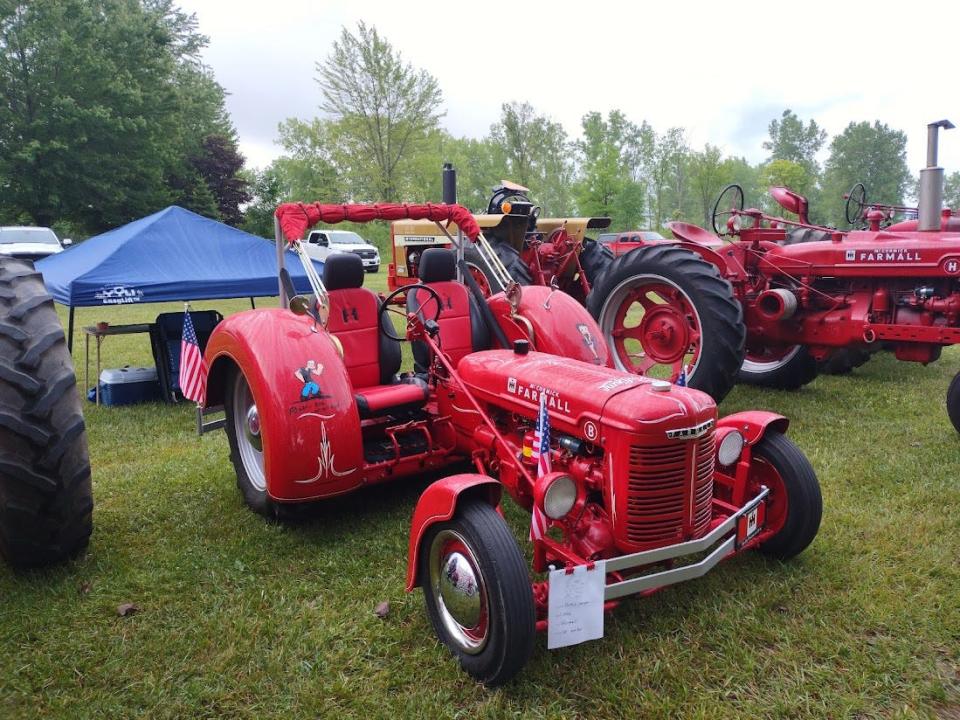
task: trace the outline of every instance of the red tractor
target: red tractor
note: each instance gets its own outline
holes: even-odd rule
[[[506,291],[485,298],[477,285],[456,281],[457,256],[448,249],[428,248],[419,261],[419,282],[398,288],[384,299],[363,287],[364,273],[358,257],[344,254],[328,258],[321,279],[313,269],[299,241],[313,223],[408,218],[458,225],[463,235],[475,243],[492,273],[503,271],[471,214],[457,205],[340,206],[287,204],[276,210],[278,252],[287,242],[302,256],[315,297],[295,296],[283,265],[279,273],[286,307],[246,311],[226,318],[215,330],[205,351],[209,369],[206,405],[224,405],[231,456],[245,501],[256,511],[270,516],[290,506],[444,468],[453,473],[427,487],[413,513],[406,589],[423,588],[428,614],[438,635],[472,677],[490,686],[509,681],[529,659],[536,631],[548,629],[551,583],[542,573],[595,569],[602,580],[599,617],[627,595],[645,595],[675,583],[704,575],[720,561],[751,548],[785,560],[804,550],[818,532],[822,506],[817,477],[803,453],[785,436],[787,418],[755,410],[718,418],[715,402],[703,392],[612,369],[595,323],[579,302],[553,287],[510,285]],[[532,515],[533,581],[518,544],[499,511],[503,490]],[[416,370],[401,373],[400,342],[412,342]],[[390,318],[394,314],[402,320],[402,334]]]
[[[782,187],[771,188],[771,196],[797,220],[769,216],[754,208],[745,209],[742,188],[728,185],[717,200],[713,214],[713,232],[681,222],[669,224],[677,240],[648,245],[615,260],[597,289],[597,304],[588,306],[597,318],[605,340],[612,344],[626,369],[643,370],[641,357],[658,352],[657,336],[641,333],[634,351],[623,346],[622,318],[634,313],[641,329],[653,313],[671,318],[677,328],[689,321],[688,333],[703,337],[717,332],[701,309],[710,305],[674,278],[674,295],[664,294],[663,258],[668,255],[689,266],[688,275],[720,272],[742,309],[746,335],[746,351],[738,376],[742,382],[794,390],[814,379],[825,362],[842,371],[861,363],[881,347],[892,350],[898,359],[926,363],[938,360],[942,347],[960,342],[960,222],[947,210],[941,210],[943,170],[937,166],[938,129],[954,127],[946,120],[928,126],[928,166],[921,171],[919,209],[867,204],[861,184],[847,195],[847,216],[851,223],[865,223],[867,228],[845,231],[809,224],[806,199]],[[954,380],[947,395],[948,412],[955,427],[960,431],[960,381]],[[892,223],[894,213],[913,210],[916,218]],[[656,306],[644,300],[651,293],[659,295],[666,303]],[[690,373],[693,384],[700,369],[694,365]],[[634,280],[617,286],[620,277]]]

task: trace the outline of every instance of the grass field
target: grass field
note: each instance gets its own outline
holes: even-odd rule
[[[0,566],[0,718],[87,718],[494,717],[892,718],[960,716],[960,440],[946,417],[942,399],[960,357],[953,349],[927,369],[880,355],[849,377],[822,377],[795,394],[736,388],[720,412],[765,407],[790,416],[792,437],[808,453],[823,486],[824,518],[819,537],[803,555],[786,565],[749,555],[727,563],[705,578],[642,600],[629,600],[607,620],[604,640],[550,653],[541,637],[531,663],[515,684],[488,692],[463,675],[431,631],[420,592],[404,594],[408,524],[413,505],[430,478],[403,481],[326,504],[308,521],[294,525],[268,524],[242,505],[222,432],[197,438],[192,407],[155,404],[125,408],[86,408],[96,503],[94,536],[85,557],[52,571],[16,575]],[[147,336],[110,337],[103,345],[104,366],[152,363]],[[78,324],[145,322],[174,305],[80,310]],[[197,303],[231,313],[249,306],[245,301]],[[529,520],[516,510],[507,513],[520,539]],[[139,613],[118,618],[117,605],[136,602]],[[78,332],[74,357],[82,376],[83,343]],[[381,621],[372,610],[387,599],[391,613]]]

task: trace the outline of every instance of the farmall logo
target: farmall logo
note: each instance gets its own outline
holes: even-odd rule
[[[846,250],[845,255],[845,261],[850,262],[854,261],[858,262],[895,263],[916,262],[921,260],[920,254],[917,250],[912,250],[892,248],[893,249],[851,250]]]
[[[557,391],[532,383],[525,386],[520,384],[516,378],[510,377],[507,381],[507,392],[520,398],[536,403],[540,402],[541,395],[545,398],[545,402],[548,409],[555,410],[570,414],[569,402],[561,397]]]

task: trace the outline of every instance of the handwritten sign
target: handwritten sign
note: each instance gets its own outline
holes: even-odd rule
[[[593,569],[588,570],[586,566],[577,566],[569,575],[565,569],[551,571],[549,579],[548,622],[548,650],[563,647],[603,637],[604,617],[603,611],[605,580],[605,562],[597,561]]]

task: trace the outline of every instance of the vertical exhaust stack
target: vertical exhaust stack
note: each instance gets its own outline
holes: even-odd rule
[[[928,124],[927,166],[920,171],[919,195],[918,204],[918,231],[939,231],[941,227],[941,213],[943,201],[944,181],[944,169],[938,166],[938,136],[940,128],[947,130],[956,127],[948,119]]]

